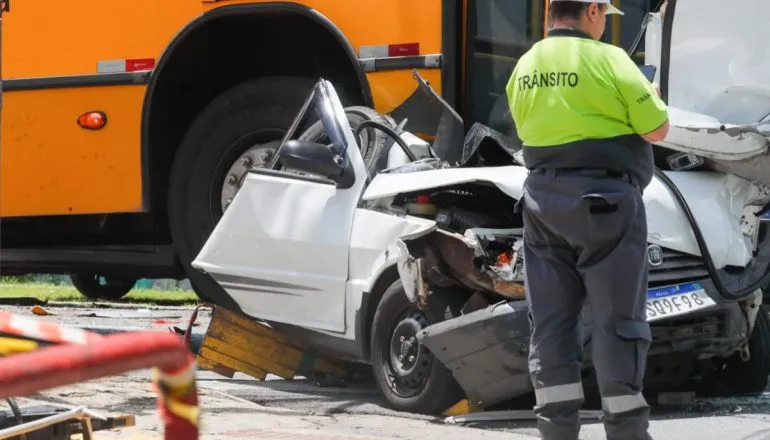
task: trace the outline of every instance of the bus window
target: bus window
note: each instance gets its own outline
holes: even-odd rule
[[[512,134],[513,125],[504,89],[518,59],[536,42],[543,37],[544,10],[545,0],[469,0],[468,5],[468,22],[466,62],[466,77],[464,98],[466,130],[477,121],[507,134]]]
[[[607,29],[601,41],[621,47],[627,51],[630,49],[635,39],[638,34],[646,15],[650,12],[658,10],[663,0],[612,0],[613,4],[619,8],[624,12],[624,16],[614,16],[608,19],[607,25]],[[644,39],[642,39],[640,44],[633,56],[634,61],[641,65],[644,64]]]
[[[464,100],[464,112],[467,131],[474,122],[482,123],[509,135],[514,136],[515,132],[504,89],[517,61],[531,46],[542,38],[544,34],[546,0],[468,0],[468,21]],[[661,0],[612,0],[614,4],[624,11],[624,16],[610,16],[603,41],[629,50],[647,13],[658,8]],[[644,63],[644,48],[642,44],[633,58],[639,65]]]

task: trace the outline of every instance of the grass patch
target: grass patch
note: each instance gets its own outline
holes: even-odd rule
[[[8,284],[0,285],[0,298],[10,298],[19,297],[36,298],[43,301],[60,301],[95,302],[81,294],[72,286],[60,286],[48,284],[25,284]],[[173,290],[134,289],[117,303],[129,303],[163,305],[190,305],[198,303],[198,299],[193,291]]]

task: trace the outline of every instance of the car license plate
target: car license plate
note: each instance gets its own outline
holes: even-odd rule
[[[714,300],[709,297],[700,283],[695,282],[652,289],[648,290],[646,305],[646,313],[648,322],[680,315],[710,307],[716,304]]]

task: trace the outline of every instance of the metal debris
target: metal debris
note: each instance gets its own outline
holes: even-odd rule
[[[533,410],[511,410],[509,411],[494,411],[474,413],[462,415],[446,417],[443,421],[448,424],[461,424],[479,422],[508,421],[530,421],[537,420]],[[580,411],[580,416],[581,420],[602,420],[603,416],[603,411]]]
[[[138,310],[101,310],[77,315],[81,317],[106,318],[131,319],[181,319],[184,312],[176,312],[165,310],[136,309]]]

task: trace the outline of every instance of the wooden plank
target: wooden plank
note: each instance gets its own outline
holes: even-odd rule
[[[254,334],[266,337],[282,343],[289,344],[277,331],[250,318],[245,315],[239,313],[235,313],[220,307],[216,307],[212,316],[212,322],[216,319],[223,324],[228,324],[239,327],[249,334]]]
[[[280,342],[256,332],[252,333],[229,326],[223,325],[215,325],[207,331],[206,337],[236,347],[241,347],[256,354],[263,359],[269,359],[282,366],[294,370],[298,366],[303,354],[300,350],[292,346],[285,342]]]
[[[269,345],[270,344],[278,344],[274,341],[270,341],[269,344],[261,344],[268,346],[263,352],[252,342],[252,344],[240,345],[229,343],[212,336],[208,340],[206,346],[208,349],[238,360],[253,366],[268,373],[276,375],[285,379],[291,379],[295,377],[295,371],[284,366],[278,363],[279,359],[275,361],[268,360],[267,354],[273,351]]]
[[[285,341],[273,330],[239,315],[221,308],[216,308],[202,344],[212,350],[242,361],[269,373],[286,379],[290,379],[296,376],[295,371],[302,353]]]
[[[206,370],[211,371],[228,378],[233,378],[235,371],[229,368],[219,364],[209,359],[199,355],[196,359],[196,363],[201,370]]]
[[[248,365],[252,369],[290,379],[298,374],[304,375],[314,371],[328,373],[340,378],[346,377],[347,372],[343,365],[317,355],[311,350],[306,351],[282,337],[277,331],[242,314],[229,311],[217,306],[214,310],[209,326],[202,342],[199,356],[201,367],[215,371],[242,371],[255,377],[261,377],[240,369],[240,366]]]
[[[199,356],[206,358],[218,364],[239,372],[242,372],[253,377],[261,380],[265,380],[267,372],[247,363],[229,356],[212,350],[207,347],[202,346],[200,350]]]

